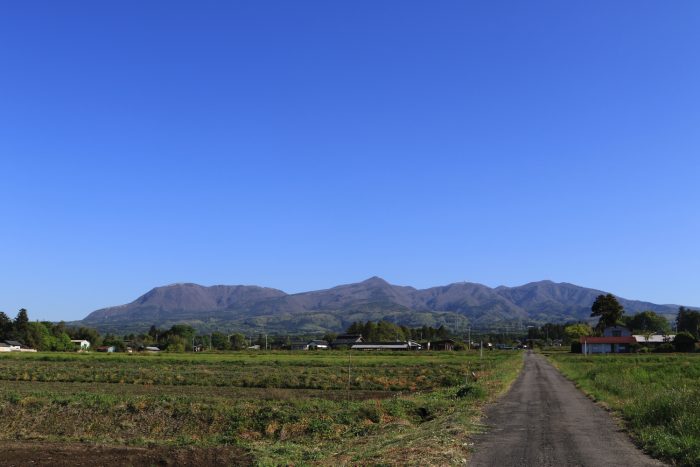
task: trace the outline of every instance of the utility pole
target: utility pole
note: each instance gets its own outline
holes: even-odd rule
[[[468,350],[471,350],[471,328],[469,325],[468,332]]]
[[[268,339],[267,341],[268,336],[269,335],[265,334],[265,350],[269,349],[268,348]]]
[[[349,359],[348,366],[348,379],[347,390],[347,394],[348,402],[350,399],[350,394],[351,374],[351,351],[349,351],[348,355]]]

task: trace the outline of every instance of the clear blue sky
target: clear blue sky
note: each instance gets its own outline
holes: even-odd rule
[[[700,306],[700,3],[693,1],[309,1],[137,1],[30,1],[2,2],[0,12],[0,309],[12,316],[25,306],[33,319],[79,319],[95,309],[128,302],[155,286],[176,282],[265,285],[291,292],[323,288],[379,275],[396,284],[426,287],[465,280],[497,286],[549,279],[609,290],[623,297]]]

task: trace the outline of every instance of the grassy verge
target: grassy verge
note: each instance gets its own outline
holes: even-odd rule
[[[0,358],[0,439],[96,443],[115,445],[195,446],[210,447],[233,445],[246,449],[259,465],[298,464],[454,464],[466,457],[466,436],[472,431],[482,404],[505,390],[518,373],[523,358],[516,352],[493,353],[481,360],[474,354],[461,353],[385,354],[279,354],[202,356],[198,359],[188,356],[118,357],[114,359],[105,356],[43,355]],[[476,373],[477,381],[467,376]]]
[[[621,415],[632,436],[651,455],[682,465],[700,465],[700,364],[700,356],[691,354],[623,355],[589,356],[576,355],[548,354],[548,358],[569,378],[578,384],[583,391],[607,405]]]

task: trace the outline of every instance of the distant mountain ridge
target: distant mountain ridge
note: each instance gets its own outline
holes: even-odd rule
[[[591,305],[597,296],[606,292],[565,283],[556,283],[546,280],[515,287],[490,287],[475,283],[463,282],[424,289],[393,285],[378,277],[373,277],[364,281],[316,291],[288,294],[278,289],[240,285],[231,286],[219,285],[207,287],[191,283],[174,284],[155,288],[128,304],[94,311],[81,321],[70,323],[95,327],[104,332],[141,332],[152,325],[167,327],[179,323],[190,324],[201,331],[222,330],[277,333],[313,333],[344,330],[351,322],[384,319],[411,326],[445,326],[453,329],[498,327],[505,324],[523,326],[548,322],[563,322],[589,319]],[[628,314],[649,310],[672,317],[677,313],[678,305],[662,305],[618,298]]]

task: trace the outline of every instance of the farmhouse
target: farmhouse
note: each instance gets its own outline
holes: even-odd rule
[[[9,345],[10,349],[10,351],[20,351],[22,347],[22,344],[16,341],[10,340],[6,341],[5,340],[5,344]]]
[[[0,342],[0,352],[8,352],[12,351],[11,347],[9,344],[2,342]]]
[[[637,344],[637,341],[629,329],[621,326],[613,326],[604,329],[602,337],[592,336],[584,336],[580,337],[579,341],[582,347],[582,353],[587,354],[626,353],[631,351],[632,346]]]
[[[410,340],[403,342],[362,342],[354,344],[350,347],[353,350],[374,350],[378,351],[387,350],[420,350],[422,346],[416,342]]]

